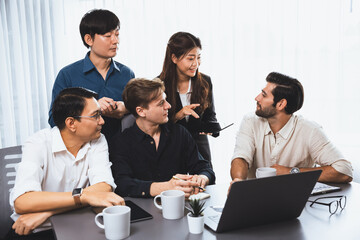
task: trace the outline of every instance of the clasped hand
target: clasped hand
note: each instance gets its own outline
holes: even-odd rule
[[[41,212],[37,213],[29,213],[21,215],[20,216],[15,222],[12,226],[15,232],[19,235],[27,235],[31,233],[36,228],[42,224],[52,215],[51,212]]]
[[[104,97],[100,99],[99,98],[98,102],[100,106],[102,114],[105,116],[115,118],[121,118],[127,111],[123,102],[121,101],[114,101],[113,99],[106,97]]]
[[[202,175],[194,175],[176,174],[175,176],[182,180],[179,180],[172,178],[169,182],[171,186],[171,189],[175,189],[183,191],[185,194],[185,198],[189,198],[191,196],[190,195],[199,193],[200,189],[198,188],[200,187],[204,188],[208,183],[208,181],[209,181],[207,177]]]

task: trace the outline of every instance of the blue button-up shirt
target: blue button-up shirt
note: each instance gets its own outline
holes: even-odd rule
[[[52,94],[52,99],[49,112],[49,119],[48,121],[51,127],[55,126],[52,116],[52,105],[56,97],[62,89],[73,87],[83,87],[91,90],[97,92],[99,98],[108,97],[116,101],[121,101],[124,88],[130,79],[134,78],[135,76],[132,70],[126,66],[113,60],[112,61],[105,80],[103,78],[89,58],[89,51],[84,58],[61,69],[54,83]],[[108,140],[117,132],[120,126],[120,120],[111,118],[104,117],[105,121],[102,132]]]

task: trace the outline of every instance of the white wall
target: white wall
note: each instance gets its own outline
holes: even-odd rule
[[[222,133],[220,137],[211,140],[213,162],[219,183],[229,181],[230,164],[236,132],[243,115],[255,109],[255,97],[265,84],[265,76],[272,71],[277,71],[297,78],[303,83],[305,91],[305,103],[299,113],[321,124],[330,138],[356,166],[356,176],[360,168],[357,155],[360,143],[356,136],[360,134],[360,114],[358,105],[360,96],[357,92],[360,87],[360,70],[359,66],[360,48],[360,0],[198,0],[101,0],[68,0],[58,1],[52,0],[49,8],[51,12],[51,32],[43,32],[51,35],[55,58],[53,78],[47,80],[50,86],[58,71],[64,66],[84,57],[87,50],[82,44],[78,30],[80,20],[84,13],[93,8],[106,8],[117,14],[121,22],[119,51],[115,59],[133,69],[137,77],[153,78],[159,74],[161,70],[167,41],[172,34],[178,31],[188,31],[201,38],[203,46],[201,71],[211,76],[213,82],[216,108],[219,121],[225,124],[235,122],[236,124]],[[31,130],[24,130],[26,136],[39,129],[35,127]],[[3,140],[7,130],[4,126],[0,131]],[[5,113],[2,109],[0,119],[5,119]],[[40,113],[40,119],[47,119],[46,115]],[[41,5],[48,1],[40,1]]]

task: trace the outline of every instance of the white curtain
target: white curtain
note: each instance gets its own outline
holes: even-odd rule
[[[0,73],[1,85],[0,90],[1,94],[0,99],[1,114],[0,121],[1,143],[1,147],[17,145],[23,143],[27,137],[36,131],[47,126],[47,116],[49,99],[53,80],[55,75],[54,68],[56,57],[53,50],[52,31],[52,25],[51,7],[48,1],[39,1],[1,1],[0,6],[1,17],[0,32]]]
[[[1,147],[21,144],[32,133],[47,126],[48,109],[53,81],[61,68],[84,57],[87,50],[82,44],[78,28],[81,17],[89,10],[95,8],[105,8],[114,12],[119,18],[121,22],[119,51],[115,59],[133,69],[137,77],[153,78],[160,73],[165,52],[166,43],[171,35],[178,31],[188,31],[199,37],[203,45],[201,71],[211,76],[213,82],[216,108],[219,121],[224,124],[235,122],[234,126],[222,132],[220,137],[210,140],[214,167],[220,182],[229,180],[229,168],[237,129],[244,114],[255,110],[255,97],[265,84],[265,76],[272,71],[277,71],[297,78],[303,83],[305,91],[305,104],[298,113],[321,124],[330,138],[345,154],[347,158],[355,162],[360,144],[356,136],[360,134],[360,114],[358,110],[360,82],[360,69],[359,65],[360,49],[360,0],[150,0],[14,0],[8,1],[0,0],[1,19],[0,30],[0,114]]]

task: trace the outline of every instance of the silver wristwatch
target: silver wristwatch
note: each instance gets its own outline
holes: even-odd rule
[[[300,173],[300,169],[297,167],[293,167],[292,169],[291,167],[290,174]]]
[[[83,189],[81,188],[75,188],[74,190],[73,188],[72,195],[72,196],[75,202],[75,205],[80,206],[81,206],[81,203],[80,198],[82,194]]]

